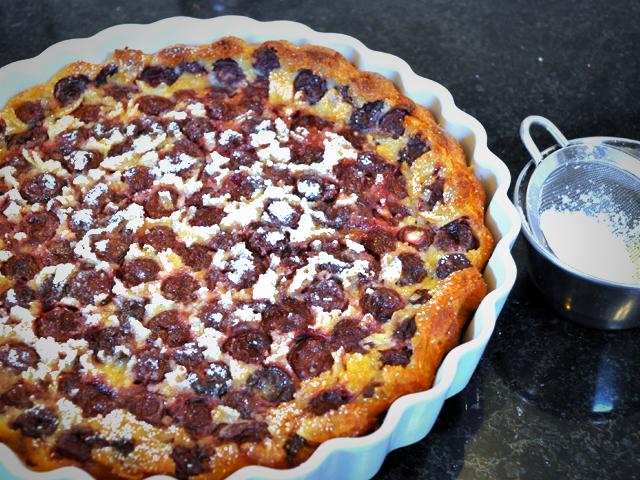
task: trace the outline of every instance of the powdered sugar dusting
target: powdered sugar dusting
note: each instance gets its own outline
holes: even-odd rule
[[[625,227],[620,214],[611,215],[604,212],[594,217],[582,211],[548,209],[541,214],[541,226],[548,244],[559,259],[576,269],[598,278],[618,283],[633,284],[640,283],[640,229],[637,227],[632,231]]]

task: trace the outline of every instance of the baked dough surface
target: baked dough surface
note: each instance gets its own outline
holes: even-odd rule
[[[152,55],[129,49],[116,51],[102,66],[79,62],[66,67],[48,82],[15,95],[0,112],[0,436],[31,469],[42,471],[73,464],[101,479],[141,479],[158,473],[203,480],[223,479],[246,464],[288,469],[305,461],[322,442],[335,437],[364,435],[376,429],[384,412],[400,396],[430,388],[444,355],[459,343],[461,330],[487,291],[481,274],[494,245],[484,222],[485,193],[456,140],[436,124],[430,112],[399,93],[392,83],[378,74],[359,71],[337,52],[318,46],[272,41],[257,46],[230,36],[202,47],[177,45]]]

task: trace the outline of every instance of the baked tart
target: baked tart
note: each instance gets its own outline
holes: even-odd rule
[[[358,70],[337,52],[322,47],[271,40],[257,45],[229,36],[206,46],[176,45],[151,55],[132,49],[117,50],[102,64],[72,63],[47,82],[14,96],[0,113],[0,436],[32,470],[46,471],[71,464],[100,479],[139,479],[162,473],[182,479],[223,479],[247,464],[289,469],[305,461],[321,443],[335,437],[362,436],[376,429],[390,405],[400,396],[429,389],[445,354],[459,343],[461,331],[487,291],[482,274],[494,242],[484,223],[485,190],[468,166],[460,144],[436,123],[430,111],[404,96],[383,76]]]

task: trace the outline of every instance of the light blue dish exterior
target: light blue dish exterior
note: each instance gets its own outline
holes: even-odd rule
[[[446,356],[438,372],[434,386],[428,391],[405,396],[392,405],[381,427],[366,437],[333,439],[321,445],[308,461],[292,470],[278,470],[262,467],[246,467],[232,475],[229,480],[295,479],[300,480],[345,479],[366,480],[375,475],[389,451],[417,442],[426,436],[432,427],[446,399],[460,392],[468,383],[493,332],[496,320],[515,281],[516,267],[510,251],[521,227],[519,215],[507,194],[511,179],[508,167],[488,149],[486,132],[477,120],[457,108],[450,93],[442,85],[416,75],[405,61],[392,55],[370,50],[357,40],[346,35],[316,32],[301,24],[287,21],[259,22],[246,17],[228,16],[205,20],[183,17],[168,18],[149,25],[118,25],[89,38],[69,40],[53,45],[35,58],[16,62],[0,69],[0,105],[4,105],[11,96],[29,87],[45,82],[65,65],[80,60],[101,64],[114,49],[128,47],[151,53],[174,44],[206,44],[229,34],[257,44],[267,40],[288,40],[299,45],[311,43],[331,48],[339,52],[361,70],[378,72],[391,80],[399,90],[417,103],[429,108],[440,125],[460,142],[475,173],[483,184],[487,193],[486,222],[497,244],[484,273],[489,292],[477,310],[466,332],[463,342]],[[91,476],[74,467],[44,473],[27,470],[18,458],[4,445],[0,443],[0,477],[4,480],[92,480]],[[151,480],[170,480],[168,476],[153,476]]]

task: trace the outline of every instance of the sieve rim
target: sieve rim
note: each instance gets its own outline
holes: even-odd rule
[[[515,183],[513,197],[515,206],[521,218],[523,233],[532,246],[542,255],[558,267],[584,280],[604,286],[636,292],[640,292],[640,284],[621,283],[603,279],[589,274],[575,268],[561,260],[536,238],[531,228],[526,210],[526,192],[530,178],[535,170],[537,162],[532,158],[521,171]],[[566,146],[583,144],[596,145],[604,145],[620,149],[640,159],[640,142],[631,139],[612,137],[586,137],[569,140]],[[556,144],[540,152],[543,159],[557,150],[564,147]]]

